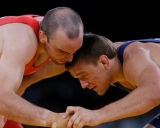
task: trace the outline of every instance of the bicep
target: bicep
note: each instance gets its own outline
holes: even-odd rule
[[[8,37],[5,37],[4,45],[3,47],[3,51],[0,60],[0,79],[1,83],[0,84],[0,88],[7,89],[7,90],[12,89],[15,91],[16,91],[18,87],[19,87],[22,80],[25,67],[25,64],[33,57],[34,53],[34,46],[32,47],[30,47],[32,42],[29,42],[30,38],[26,39],[26,38],[25,34],[22,34],[22,36],[17,37],[17,34],[11,33]]]
[[[5,90],[4,89],[7,91],[8,90],[12,90],[16,91],[19,86],[22,79],[22,76],[24,75],[22,75],[24,71],[24,66],[16,64],[18,65],[13,64],[15,63],[10,63],[6,61],[1,60],[3,61],[0,62],[0,82],[1,80],[0,86],[1,90]]]
[[[125,67],[125,71],[124,71],[126,79],[132,83],[132,84],[137,86],[137,88],[133,91],[126,97],[125,98],[126,101],[133,101],[132,105],[131,104],[131,108],[133,108],[132,106],[137,106],[138,109],[136,111],[141,109],[142,111],[139,113],[141,114],[150,110],[159,104],[160,94],[159,92],[160,88],[160,78],[159,80],[160,75],[160,71],[158,66],[154,63],[150,57],[149,53],[136,51],[138,52],[134,55],[129,56],[131,57],[131,58],[127,60]]]
[[[149,52],[144,50],[145,49],[140,49],[134,52],[137,52],[132,54],[127,58],[127,60],[124,66],[124,72],[128,75],[125,75],[129,80],[136,84],[136,86],[137,86],[141,85],[145,83],[149,83],[160,84],[160,81],[158,80],[160,76],[160,72],[159,68],[156,64],[155,61],[154,63],[150,57],[150,53]],[[133,68],[130,68],[131,67]]]
[[[27,88],[33,84],[42,80],[45,79],[55,76],[59,75],[60,74],[61,74],[66,71],[65,67],[64,66],[60,66],[55,64],[51,61],[47,63],[43,68],[36,72],[30,75],[25,76],[24,75],[23,80],[19,89],[17,92],[17,93],[22,94],[26,88]]]
[[[37,72],[33,74],[32,75],[32,79],[34,77],[40,80],[55,76],[59,75],[60,74],[61,74],[66,71],[66,68],[64,66],[60,65],[56,65],[54,62],[50,61],[46,64],[46,65]]]
[[[49,61],[44,67],[45,68],[41,70],[45,70],[46,74],[45,76],[46,78],[56,76],[60,74],[61,74],[66,71],[66,69],[64,65],[56,65],[53,61]]]

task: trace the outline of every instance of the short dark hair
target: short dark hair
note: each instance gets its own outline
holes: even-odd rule
[[[105,55],[110,59],[111,59],[116,56],[117,52],[117,48],[115,44],[107,38],[103,36],[98,35],[90,32],[91,33],[84,33],[83,42],[82,47],[78,50],[76,52],[73,57],[73,58],[72,62],[67,62],[65,65],[66,68],[68,69],[74,66],[78,63],[83,62],[87,63],[91,63],[95,65],[97,65],[97,61],[98,59],[101,55]]]
[[[54,8],[48,11],[45,15],[42,21],[41,20],[41,25],[40,29],[44,31],[48,38],[49,38],[54,34],[56,33],[57,29],[61,28],[62,29],[65,31],[68,37],[68,38],[73,39],[78,37],[80,32],[80,27],[82,26],[83,28],[83,24],[80,16],[77,12],[72,9],[68,7],[58,7]]]

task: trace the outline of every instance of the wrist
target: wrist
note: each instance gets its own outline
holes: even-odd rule
[[[96,125],[98,125],[102,123],[104,123],[103,120],[103,114],[104,112],[100,109],[94,111],[97,118],[96,121]]]
[[[47,127],[52,127],[53,122],[56,122],[56,117],[58,114],[59,113],[50,112],[47,119],[46,124]]]

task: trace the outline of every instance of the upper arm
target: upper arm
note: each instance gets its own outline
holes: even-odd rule
[[[53,62],[51,61],[47,63],[43,68],[36,72],[30,75],[25,76],[24,75],[23,80],[20,87],[17,91],[16,93],[20,95],[22,95],[26,89],[27,88],[31,85],[44,79],[59,75],[60,74],[66,71],[66,68],[65,67],[60,65],[57,65]]]
[[[124,65],[124,73],[128,75],[125,75],[128,80],[133,82],[136,86],[143,85],[153,84],[159,86],[160,86],[160,79],[159,81],[160,76],[160,72],[159,68],[156,64],[151,58],[150,55],[150,51],[147,50],[143,48],[139,47],[131,51],[126,57]]]
[[[53,61],[49,61],[45,66],[38,71],[30,75],[31,76],[27,78],[30,78],[26,81],[30,82],[29,86],[30,85],[41,80],[55,76],[56,76],[65,72],[66,70],[65,66],[63,65],[56,65]]]
[[[132,106],[137,106],[138,104],[138,109],[136,109],[136,111],[139,109],[144,109],[139,113],[143,113],[153,108],[158,105],[159,105],[160,101],[160,92],[159,94],[160,86],[160,72],[159,68],[156,64],[152,59],[150,55],[150,51],[140,47],[139,47],[137,48],[136,48],[128,54],[128,55],[124,57],[125,59],[123,67],[124,70],[123,71],[127,80],[132,83],[132,84],[137,86],[137,88],[133,91],[127,96],[126,96],[125,100],[130,101],[132,100],[133,101],[131,108],[133,108]]]
[[[12,27],[7,30],[9,34],[5,35],[4,36],[4,42],[3,49],[0,61],[0,82],[1,80],[0,86],[1,90],[7,89],[6,90],[12,90],[16,91],[18,87],[19,87],[22,80],[25,67],[25,64],[33,57],[35,50],[34,46],[31,45],[32,41],[32,37],[35,42],[34,37],[31,36],[32,31],[31,33],[27,33],[27,31],[31,29],[27,26],[23,25],[21,27],[21,25],[16,28],[13,27]],[[13,29],[13,28],[14,28],[14,32]]]
[[[45,78],[47,78],[59,75],[60,74],[61,74],[66,71],[66,69],[64,65],[56,65],[53,61],[49,61],[44,67],[43,69],[42,67],[42,73],[44,69],[45,73],[44,79]]]

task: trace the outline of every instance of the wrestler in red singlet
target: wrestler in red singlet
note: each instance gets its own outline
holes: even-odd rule
[[[5,24],[12,23],[23,23],[29,25],[34,31],[37,37],[38,40],[39,26],[39,22],[35,19],[33,18],[39,15],[22,15],[20,16],[8,16],[0,18],[0,26]],[[49,57],[42,65],[41,65],[37,67],[34,67],[33,64],[36,58],[36,56],[34,56],[31,61],[27,64],[25,68],[24,75],[28,75],[37,71],[43,67],[50,59]],[[5,128],[23,128],[23,126],[19,123],[9,120],[8,119],[4,127]]]

